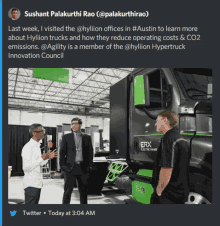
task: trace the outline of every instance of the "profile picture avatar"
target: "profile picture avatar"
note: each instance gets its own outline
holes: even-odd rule
[[[19,19],[21,14],[19,9],[17,8],[11,8],[8,13],[9,18],[13,19],[11,20],[15,20]]]

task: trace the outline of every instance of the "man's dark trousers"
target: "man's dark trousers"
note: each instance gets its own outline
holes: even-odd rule
[[[80,196],[80,203],[83,204],[87,204],[87,199],[88,187],[87,183],[88,181],[89,173],[84,173],[82,169],[80,164],[75,164],[73,169],[70,173],[64,172],[64,191],[63,200],[63,204],[70,204],[71,195],[75,184],[76,179],[78,183],[78,188]]]
[[[40,198],[41,188],[29,187],[28,187],[24,189],[25,191],[25,204],[38,204]]]
[[[161,196],[159,196],[155,193],[157,192],[155,190],[153,194],[152,193],[150,204],[184,204],[184,201],[182,200],[175,200],[172,198],[170,198],[168,194],[164,193],[163,192]]]
[[[81,204],[86,204],[87,202],[87,191],[88,187],[87,183],[89,175],[89,173],[92,167],[93,161],[93,150],[91,138],[89,135],[82,133],[82,149],[83,163],[79,164],[76,163],[76,148],[74,134],[70,133],[72,134],[67,134],[63,136],[60,148],[60,165],[61,169],[64,173],[64,187],[63,204],[68,204],[70,203],[71,195],[75,182],[77,178],[79,192],[80,194],[80,200]]]

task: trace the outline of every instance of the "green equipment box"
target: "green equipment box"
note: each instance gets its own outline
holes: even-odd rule
[[[151,196],[154,190],[152,186],[152,185],[147,182],[142,182],[137,180],[133,180],[135,181],[132,181],[132,189],[133,199],[138,202],[145,204],[150,204],[150,202]],[[153,171],[152,170],[140,169],[137,174],[138,175],[147,177],[151,177],[152,178]]]

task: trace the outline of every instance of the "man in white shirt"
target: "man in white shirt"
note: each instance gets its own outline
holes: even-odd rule
[[[44,137],[45,133],[45,131],[41,124],[32,124],[29,129],[29,131],[32,137],[28,143],[24,146],[22,150],[23,167],[24,175],[25,173],[23,180],[23,185],[25,193],[25,204],[38,204],[40,196],[41,189],[43,186],[43,176],[40,171],[40,166],[46,165],[45,164],[49,161],[47,160],[57,156],[55,155],[58,154],[54,151],[52,152],[48,151],[48,152],[41,155],[40,142]]]

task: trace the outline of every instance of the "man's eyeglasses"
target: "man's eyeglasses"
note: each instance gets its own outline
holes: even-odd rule
[[[79,125],[79,123],[72,123],[72,125]]]
[[[34,131],[32,132],[42,133],[40,132],[45,132],[45,129],[44,129],[40,131]]]

